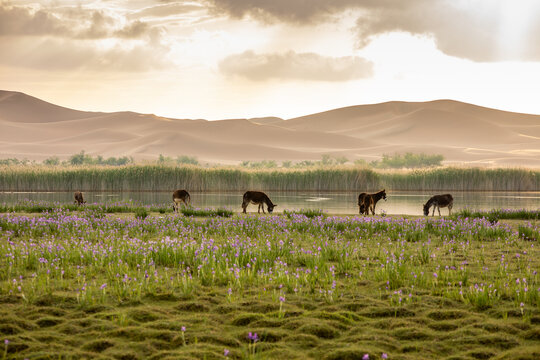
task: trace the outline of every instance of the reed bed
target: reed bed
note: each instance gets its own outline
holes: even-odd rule
[[[72,212],[61,209],[36,216],[0,214],[0,304],[0,332],[5,342],[5,358],[108,358],[361,359],[476,358],[537,359],[540,329],[540,254],[537,240],[522,235],[539,233],[538,223],[522,223],[519,231],[505,224],[493,224],[484,219],[447,218],[355,217],[315,216],[239,215],[228,218],[196,219],[184,216],[98,217],[95,212]]]
[[[215,168],[205,168],[193,166],[145,165],[130,165],[117,167],[95,166],[52,167],[34,166],[0,166],[0,191],[168,191],[183,188],[193,191],[244,191],[248,189],[259,189],[269,191],[372,191],[384,188],[388,190],[418,191],[540,191],[540,172],[535,170],[515,169],[441,168],[436,169],[408,171],[392,170],[388,171],[344,166],[340,167],[299,169],[246,169],[219,167]]]

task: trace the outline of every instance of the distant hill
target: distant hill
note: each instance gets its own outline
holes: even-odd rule
[[[49,103],[23,93],[18,92],[6,91],[0,90],[0,120],[22,123],[39,123],[60,121],[87,118],[99,115],[103,113],[86,112],[74,110]]]
[[[309,160],[320,159],[322,154],[347,157],[350,161],[357,159],[373,160],[385,153],[421,152],[444,155],[447,162],[504,166],[540,166],[540,116],[507,112],[450,100],[442,100],[427,102],[391,102],[347,107],[287,120],[273,117],[211,121],[171,119],[149,114],[126,112],[107,113],[78,111],[48,103],[20,92],[0,91],[0,158],[13,157],[41,160],[51,156],[67,157],[84,149],[87,153],[108,156],[132,156],[137,159],[155,159],[161,154],[170,156],[183,155],[197,156],[200,161],[232,163],[245,160]]]

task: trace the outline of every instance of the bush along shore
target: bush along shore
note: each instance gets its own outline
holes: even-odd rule
[[[159,214],[173,213],[172,205],[166,204],[156,205],[144,205],[133,202],[122,202],[85,204],[80,206],[75,204],[65,204],[56,202],[36,201],[27,200],[21,201],[15,204],[0,204],[0,213],[48,213],[60,211],[75,211],[90,212],[96,215],[101,214],[128,213],[133,213],[139,218],[144,218],[152,212],[161,213]],[[233,215],[233,210],[221,208],[211,209],[201,209],[188,206],[190,207],[180,207],[178,212],[186,216],[205,217],[217,216],[226,217]]]
[[[184,188],[190,191],[244,191],[248,189],[262,189],[270,191],[371,191],[384,188],[396,191],[540,191],[540,171],[520,169],[441,168],[420,170],[375,170],[366,168],[345,166],[340,167],[297,169],[244,169],[220,167],[208,168],[193,166],[144,165],[112,166],[59,166],[55,167],[31,166],[0,166],[0,191],[172,191],[179,188]]]

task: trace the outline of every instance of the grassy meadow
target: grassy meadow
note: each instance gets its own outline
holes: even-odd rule
[[[198,217],[152,211],[144,218],[128,214],[108,214],[89,207],[79,212],[61,207],[36,214],[8,213],[0,215],[0,343],[4,347],[0,357],[7,359],[67,359],[90,358],[115,359],[496,359],[540,359],[540,261],[539,238],[540,224],[537,219],[490,221],[486,218],[455,216],[450,218],[370,217],[320,215],[315,212],[259,216],[250,214],[227,217]]]
[[[146,165],[106,166],[15,166],[0,166],[0,191],[169,191],[182,188],[197,192],[206,191],[244,191],[248,189],[259,189],[268,191],[369,191],[382,189],[402,191],[540,191],[540,170],[516,169],[440,168],[409,170],[376,170],[364,167],[350,166],[319,167],[298,169],[250,169],[230,167],[207,168],[189,165],[178,166],[150,164]]]

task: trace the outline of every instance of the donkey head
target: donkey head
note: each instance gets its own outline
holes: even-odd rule
[[[428,216],[429,212],[429,207],[428,203],[427,203],[423,205],[423,210],[424,216]]]
[[[268,212],[271,213],[273,212],[274,207],[278,206],[274,204],[271,205],[268,205]]]

